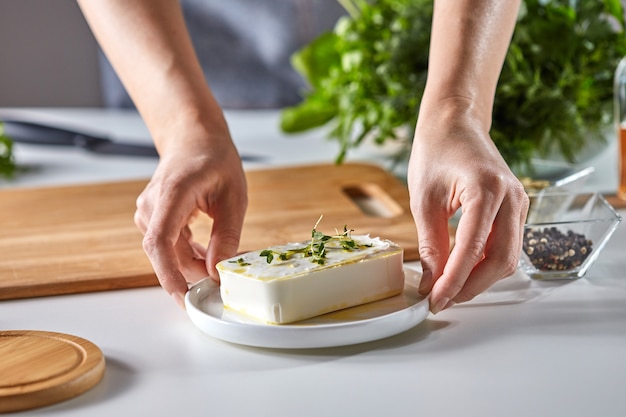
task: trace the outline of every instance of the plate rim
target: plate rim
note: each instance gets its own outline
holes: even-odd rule
[[[207,335],[224,341],[241,345],[266,348],[300,349],[344,346],[378,340],[404,332],[425,320],[429,313],[429,298],[425,297],[410,306],[371,318],[341,322],[305,325],[297,324],[274,325],[259,323],[242,323],[226,320],[206,312],[197,305],[214,291],[219,291],[219,285],[208,277],[191,286],[185,297],[186,312],[194,325]],[[408,281],[421,276],[421,272],[404,266],[405,282],[417,288],[417,284]]]

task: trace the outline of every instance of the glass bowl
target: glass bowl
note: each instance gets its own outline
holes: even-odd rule
[[[550,164],[546,161],[534,161],[533,164],[534,173],[530,176],[521,175],[519,177],[527,192],[532,193],[536,193],[541,191],[550,192],[580,192],[587,181],[595,171],[595,167],[586,167],[578,168],[574,167],[569,164],[562,164],[556,163]]]
[[[522,270],[532,278],[544,280],[565,279],[575,279],[583,277],[598,257],[620,223],[622,218],[601,194],[595,193],[545,192],[529,193],[530,206],[525,227],[522,256],[520,261]]]

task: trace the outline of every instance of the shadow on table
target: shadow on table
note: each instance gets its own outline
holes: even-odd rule
[[[574,281],[561,280],[547,281],[533,280],[519,268],[514,274],[495,283],[491,287],[468,302],[456,305],[455,308],[460,308],[480,306],[517,304],[527,302],[546,295],[554,289],[562,287]]]

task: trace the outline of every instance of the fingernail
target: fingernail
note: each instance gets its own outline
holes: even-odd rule
[[[442,310],[446,307],[450,301],[450,299],[446,297],[444,297],[438,301],[432,306],[431,311],[434,314],[436,314]]]
[[[186,310],[185,306],[184,297],[184,296],[178,293],[172,293],[171,295],[178,306],[184,310]]]

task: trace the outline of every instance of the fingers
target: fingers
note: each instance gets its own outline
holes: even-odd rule
[[[174,191],[163,198],[155,202],[153,208],[149,199],[138,199],[138,212],[148,213],[149,219],[144,215],[139,214],[135,216],[138,226],[145,229],[143,243],[143,248],[151,263],[162,287],[177,300],[182,298],[188,289],[186,280],[181,270],[181,264],[179,260],[179,253],[185,254],[189,252],[184,248],[180,232],[186,227],[188,218],[190,214],[189,210],[183,210],[185,196]]]
[[[185,278],[187,283],[195,283],[208,276],[205,259],[206,257],[206,249],[196,242],[194,242],[192,234],[188,226],[185,226],[182,231],[176,244],[175,249],[179,263],[179,268]]]
[[[204,168],[193,171],[201,173],[177,177],[166,175],[156,176],[137,200],[137,210],[135,214],[135,222],[144,235],[143,247],[163,288],[177,300],[182,299],[187,290],[187,283],[192,283],[209,276],[219,282],[215,264],[220,261],[233,256],[237,253],[247,202],[245,176],[242,170],[236,170],[231,163],[228,169],[212,164],[213,172],[207,176]],[[190,221],[201,210],[213,218],[212,233],[208,248],[194,241],[189,225]]]
[[[497,210],[498,201],[485,202],[481,198],[463,205],[463,212],[456,233],[455,245],[446,264],[442,274],[433,287],[430,298],[431,302],[431,310],[434,314],[445,308],[454,297],[461,291],[475,266],[483,259],[486,242]]]
[[[514,272],[521,252],[523,229],[528,206],[528,198],[523,187],[507,165],[488,134],[488,124],[480,112],[476,113],[465,107],[467,103],[440,101],[441,108],[436,111],[420,111],[420,119],[416,127],[408,174],[411,208],[417,227],[424,275],[420,293],[430,292],[431,312],[436,313],[457,302],[468,301],[500,279]],[[463,211],[456,231],[454,248],[449,252],[448,220],[460,207]]]
[[[217,263],[225,259],[235,256],[238,252],[239,243],[247,204],[246,193],[232,195],[230,200],[216,206],[212,213],[214,221],[208,248],[207,255],[206,266],[210,276],[219,283],[219,276],[215,267]]]
[[[441,276],[449,255],[449,246],[448,217],[445,210],[441,207],[433,203],[435,200],[431,198],[425,198],[420,200],[412,205],[416,227],[418,231],[419,247],[419,251],[422,268],[422,276],[419,289],[420,294],[425,295],[431,292],[433,285],[437,278]]]
[[[525,215],[527,211],[527,200],[524,195],[521,200],[508,199],[504,201],[493,223],[492,230],[486,241],[484,256],[472,271],[462,288],[453,300],[457,303],[468,301],[487,289],[497,281],[514,273],[521,253],[525,219]]]
[[[513,186],[504,193],[486,194],[482,197],[463,205],[464,211],[458,226],[455,245],[442,274],[433,286],[431,294],[431,312],[436,313],[455,303],[469,301],[500,279],[510,275],[515,271],[521,251],[523,230],[528,204],[527,197],[522,188]],[[500,194],[505,195],[499,199]]]

